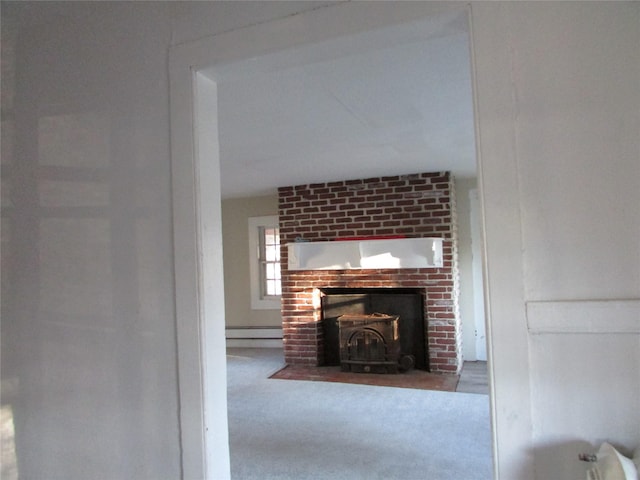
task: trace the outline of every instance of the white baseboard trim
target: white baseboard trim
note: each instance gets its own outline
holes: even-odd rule
[[[255,348],[283,348],[282,335],[282,327],[227,327],[225,331],[226,335],[226,347]]]

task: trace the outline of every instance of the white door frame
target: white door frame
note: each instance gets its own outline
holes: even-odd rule
[[[220,178],[217,132],[217,95],[215,83],[180,61],[183,57],[178,57],[171,62],[172,69],[171,100],[172,148],[172,179],[176,308],[182,475],[184,479],[224,479],[230,476],[226,391],[226,359],[222,249]]]
[[[172,163],[172,180],[179,394],[183,479],[203,478],[221,480],[230,477],[226,395],[226,360],[224,344],[224,319],[219,154],[217,142],[217,107],[216,84],[203,72],[212,67],[305,45],[314,45],[344,36],[414,21],[465,8],[470,12],[472,69],[479,164],[478,171],[484,236],[485,280],[491,392],[491,413],[495,478],[531,478],[527,448],[531,435],[528,378],[516,380],[516,391],[510,375],[515,361],[520,371],[527,370],[526,321],[520,323],[524,305],[521,285],[512,279],[522,279],[521,271],[513,268],[513,258],[520,259],[520,232],[504,228],[504,221],[519,225],[517,181],[511,153],[499,150],[511,146],[514,137],[495,130],[499,125],[483,129],[485,117],[500,116],[503,103],[511,101],[509,85],[497,99],[483,94],[497,91],[488,81],[497,75],[488,69],[505,67],[497,63],[509,61],[508,47],[499,44],[501,37],[490,29],[497,6],[468,7],[463,4],[427,2],[347,2],[256,25],[173,47],[170,53],[170,72]],[[484,26],[480,32],[472,32],[476,22]]]

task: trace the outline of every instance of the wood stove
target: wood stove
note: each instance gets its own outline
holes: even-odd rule
[[[343,315],[338,318],[340,345],[340,358],[341,370],[346,371],[380,373],[398,373],[401,349],[398,326],[398,316],[375,313],[370,315],[355,315],[351,314]]]
[[[344,354],[341,350],[341,337],[347,336],[352,339],[352,348],[356,349],[355,353],[359,356],[358,349],[369,348],[369,356],[382,355],[382,345],[388,345],[387,338],[394,338],[390,352],[400,351],[395,360],[401,371],[413,368],[428,370],[427,343],[425,333],[424,290],[411,288],[323,288],[321,300],[322,312],[322,332],[324,365],[342,365]],[[358,328],[367,328],[362,323],[354,320],[365,318],[372,328],[366,329],[354,336]],[[367,363],[347,363],[352,371],[365,371],[364,367],[353,366]],[[388,369],[375,367],[369,371],[380,371]],[[384,320],[385,317],[396,320]],[[344,330],[341,334],[340,325]]]

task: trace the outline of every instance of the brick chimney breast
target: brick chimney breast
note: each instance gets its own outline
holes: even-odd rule
[[[321,305],[318,301],[319,288],[424,288],[424,307],[426,364],[432,373],[458,374],[462,366],[460,325],[458,311],[457,235],[453,179],[449,172],[426,173],[282,187],[278,189],[280,229],[282,281],[282,316],[285,360],[288,364],[309,365],[324,365],[324,340]],[[331,241],[352,237],[377,237],[381,236],[430,237],[443,237],[443,255],[444,263],[443,268],[288,271],[287,244],[302,239],[309,241]]]

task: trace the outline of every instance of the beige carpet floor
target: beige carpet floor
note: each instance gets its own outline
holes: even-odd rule
[[[282,349],[230,349],[227,354],[229,435],[232,480],[488,480],[492,477],[491,442],[488,395],[322,381],[284,380],[269,378],[284,366]]]

